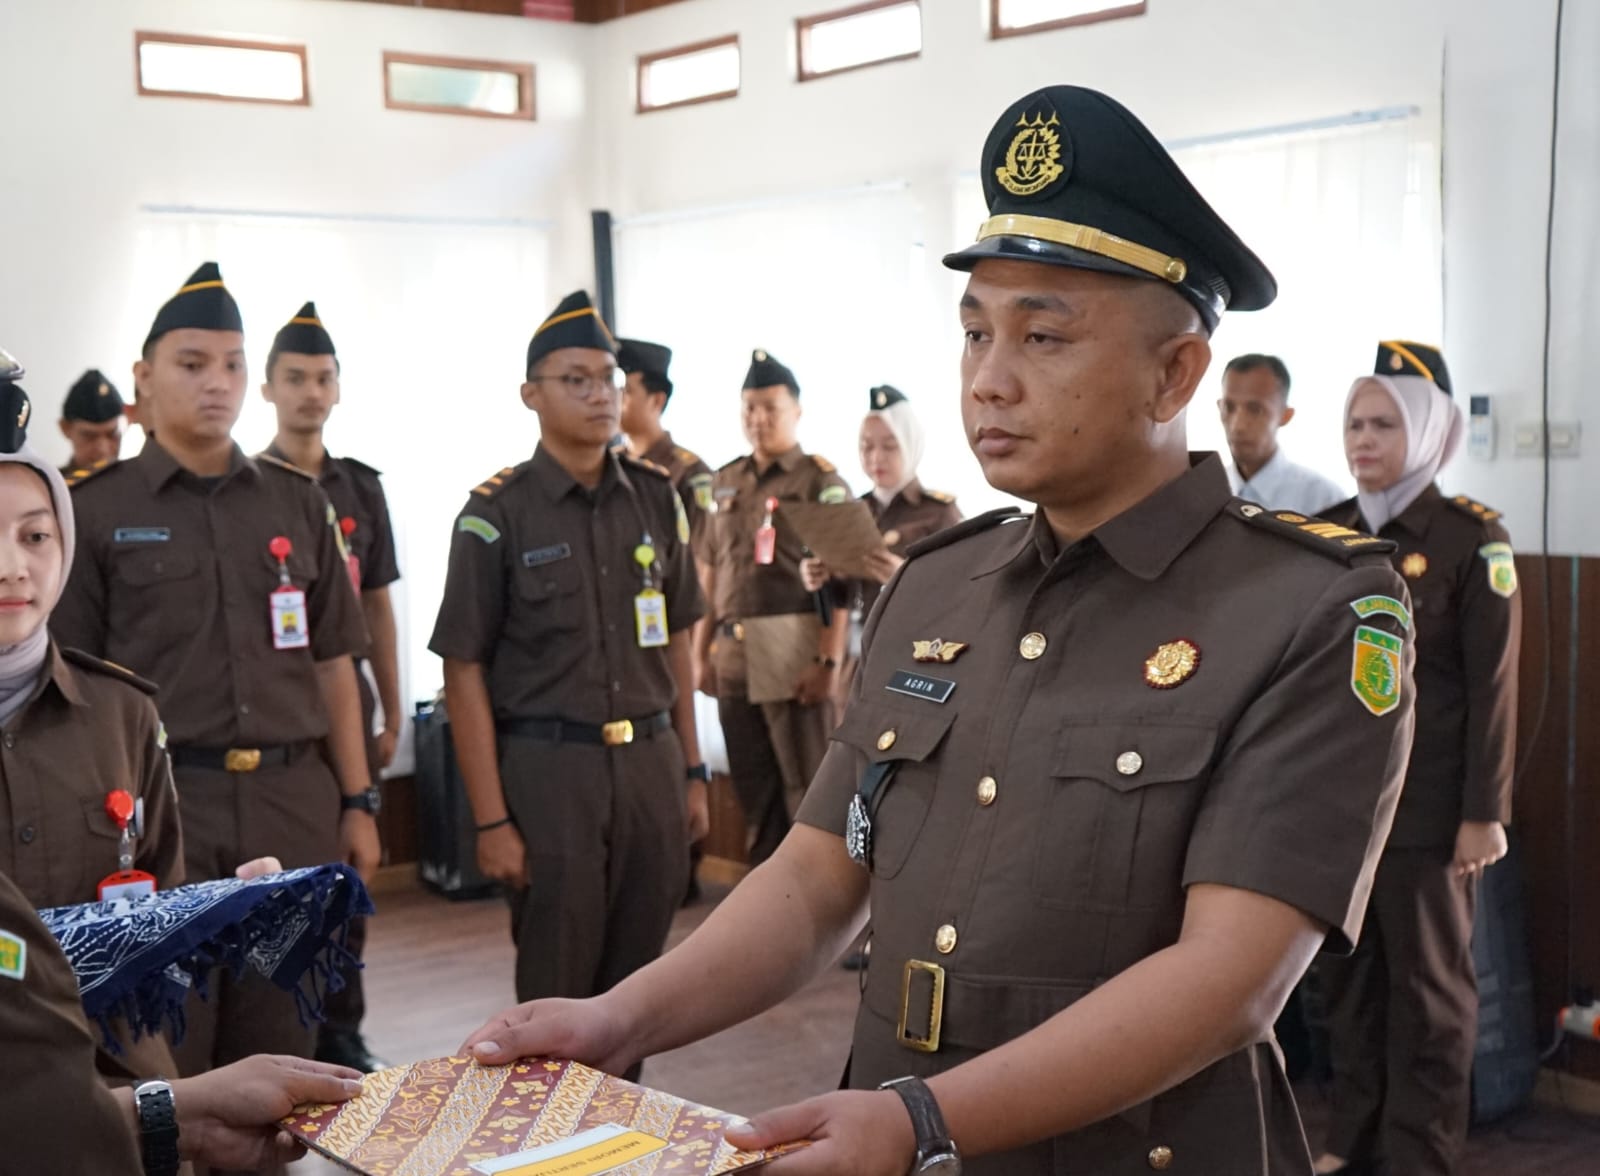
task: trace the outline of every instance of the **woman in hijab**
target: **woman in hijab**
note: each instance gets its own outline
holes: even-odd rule
[[[1391,342],[1379,346],[1376,374],[1356,381],[1346,399],[1344,443],[1359,495],[1327,512],[1327,519],[1395,542],[1392,560],[1410,588],[1410,601],[1371,598],[1351,603],[1360,616],[1382,611],[1409,621],[1416,645],[1414,739],[1404,788],[1375,878],[1360,942],[1348,959],[1323,958],[1316,970],[1327,997],[1333,1068],[1333,1114],[1325,1151],[1314,1165],[1317,1173],[1385,1171],[1417,1176],[1453,1173],[1468,1121],[1478,1001],[1470,946],[1478,876],[1506,853],[1514,759],[1520,608],[1512,549],[1498,513],[1464,496],[1447,498],[1434,481],[1459,446],[1464,426],[1442,355],[1421,343]],[[1356,670],[1381,674],[1392,663],[1364,648],[1357,629]]]

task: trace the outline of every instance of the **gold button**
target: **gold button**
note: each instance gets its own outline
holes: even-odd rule
[[[937,929],[934,942],[937,951],[942,954],[950,954],[955,948],[957,941],[957,932],[953,925],[947,924]]]
[[[1139,752],[1129,751],[1120,755],[1116,762],[1117,771],[1124,776],[1132,776],[1138,774],[1142,769],[1144,762]]]
[[[1029,660],[1035,660],[1042,656],[1047,646],[1047,639],[1042,633],[1032,632],[1023,637],[1020,643],[1020,653],[1023,658]]]
[[[1148,1162],[1150,1167],[1155,1170],[1165,1170],[1169,1168],[1173,1159],[1173,1151],[1167,1146],[1158,1146],[1150,1151],[1148,1155]]]
[[[994,803],[997,796],[997,782],[993,776],[984,776],[979,781],[977,787],[977,800],[980,806],[986,807]]]
[[[888,751],[894,746],[897,740],[897,735],[894,729],[890,729],[883,732],[879,737],[877,741],[877,748],[881,751]]]

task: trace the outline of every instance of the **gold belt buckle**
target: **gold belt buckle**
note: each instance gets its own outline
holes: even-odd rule
[[[602,727],[602,740],[605,746],[612,747],[629,744],[634,740],[634,729],[631,720],[624,719],[605,723]]]
[[[900,1044],[918,1052],[933,1053],[939,1051],[945,986],[945,971],[941,965],[913,959],[906,962],[903,976],[899,1018],[896,1034],[897,1040]],[[928,1036],[916,1037],[907,1031],[907,1021],[913,973],[926,972],[931,976],[932,987]]]
[[[742,643],[745,639],[745,628],[741,622],[735,622],[732,627],[734,640]]]
[[[225,754],[225,770],[231,772],[253,772],[260,767],[262,756],[260,749],[250,748],[229,748]]]

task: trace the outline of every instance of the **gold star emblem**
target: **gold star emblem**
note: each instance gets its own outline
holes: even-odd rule
[[[1419,578],[1427,572],[1428,564],[1427,556],[1420,552],[1412,552],[1404,557],[1401,564],[1402,575],[1409,579]]]
[[[1156,689],[1172,689],[1193,675],[1201,658],[1200,649],[1186,638],[1161,645],[1147,660],[1144,669],[1144,678],[1147,684]]]

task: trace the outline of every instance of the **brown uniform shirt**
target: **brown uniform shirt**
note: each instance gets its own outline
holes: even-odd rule
[[[388,586],[400,579],[391,518],[379,471],[353,458],[326,455],[317,481],[334,507],[344,532],[346,519],[354,523],[346,539],[347,548],[358,564],[360,591],[365,592]],[[284,462],[290,460],[274,443],[265,450],[266,455]]]
[[[552,717],[597,724],[669,710],[677,695],[666,648],[639,647],[634,602],[645,583],[635,552],[643,543],[653,548],[652,585],[665,594],[669,633],[691,627],[705,611],[690,551],[684,510],[668,479],[658,470],[613,452],[599,486],[591,492],[582,486],[540,445],[531,460],[495,476],[474,491],[460,514],[452,539],[445,590],[429,649],[440,656],[484,664],[496,719]]]
[[[0,1041],[4,1041],[10,1077],[6,1089],[4,1167],[7,1172],[45,1173],[72,1170],[88,1173],[139,1173],[142,1168],[130,1123],[96,1073],[94,1059],[97,1036],[86,1022],[73,969],[25,896],[9,878],[0,873]]]
[[[1508,535],[1495,512],[1465,497],[1450,499],[1431,486],[1378,533],[1398,545],[1391,559],[1410,589],[1417,636],[1416,732],[1405,784],[1389,842],[1395,847],[1452,847],[1461,821],[1510,821],[1516,745],[1517,674],[1521,625],[1521,600],[1508,545]],[[1366,530],[1356,498],[1327,511],[1329,520]]]
[[[919,480],[914,479],[885,506],[871,491],[862,497],[871,512],[890,551],[903,557],[912,545],[962,521],[962,515],[952,496],[941,492],[925,490]],[[872,582],[855,581],[852,594],[858,611],[865,615],[877,600],[882,586]]]
[[[79,542],[71,575],[50,625],[61,642],[126,666],[160,686],[159,701],[173,744],[213,747],[276,745],[319,739],[329,731],[324,707],[306,702],[320,698],[314,663],[365,651],[365,625],[351,584],[332,506],[311,477],[271,459],[247,457],[235,447],[229,472],[218,479],[202,479],[182,469],[154,438],[134,459],[105,467],[73,485]],[[274,650],[268,596],[279,584],[279,569],[268,543],[281,534],[294,545],[287,562],[291,582],[306,593],[310,648]]]
[[[701,549],[714,499],[712,492],[713,475],[709,466],[697,454],[676,444],[669,433],[664,434],[641,458],[665,469],[684,506],[691,534],[691,546],[696,552]]]
[[[805,613],[815,609],[814,597],[804,589],[798,569],[804,550],[795,532],[783,522],[782,502],[844,501],[849,494],[847,485],[827,459],[805,454],[797,445],[760,471],[752,454],[719,468],[713,480],[714,511],[708,529],[704,557],[715,569],[715,598],[711,603],[711,616],[719,623],[759,616]],[[774,514],[776,545],[774,562],[766,566],[755,563],[754,539],[765,518],[767,498],[777,498],[780,507]]]
[[[1381,554],[1387,544],[1345,532],[1322,538],[1231,497],[1221,462],[1207,454],[1193,469],[1063,552],[1046,524],[991,514],[949,530],[914,550],[870,621],[850,706],[798,819],[840,834],[859,778],[879,761],[898,765],[875,805],[871,892],[874,951],[854,1040],[850,1085],[864,1088],[901,1074],[935,1074],[1031,1030],[1105,981],[1178,940],[1188,885],[1209,883],[1267,893],[1328,925],[1330,946],[1347,951],[1356,938],[1401,781],[1411,728],[1410,643],[1401,620],[1405,588]],[[1221,1176],[1307,1171],[1310,1162],[1291,1094],[1270,1040],[1231,1055],[1148,1103],[1071,1135],[966,1165],[981,1176],[1143,1172],[1164,1156],[1182,1170]],[[933,1000],[927,972],[907,963],[922,960],[946,971],[939,1050],[920,1053],[896,1041],[904,989],[909,1034],[928,1034]],[[914,641],[965,642],[950,662],[915,662]],[[1374,597],[1381,606],[1360,616],[1351,605]],[[1186,677],[1180,641],[1198,658]]]

